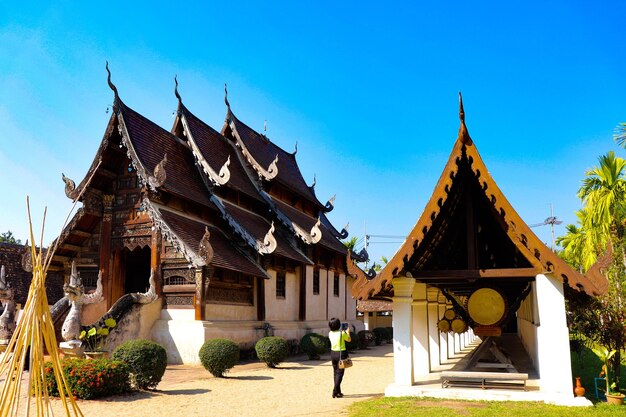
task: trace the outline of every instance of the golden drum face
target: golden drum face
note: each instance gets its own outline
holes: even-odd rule
[[[467,308],[470,318],[475,322],[480,325],[488,326],[497,324],[503,320],[507,309],[506,301],[500,292],[491,288],[481,288],[471,294],[467,302]]]

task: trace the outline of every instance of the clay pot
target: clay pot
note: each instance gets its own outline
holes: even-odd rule
[[[623,405],[625,396],[623,395],[625,394],[606,394],[607,403],[617,405]]]
[[[583,388],[580,381],[580,377],[576,377],[576,384],[574,390],[574,395],[575,393],[576,397],[580,397],[584,396],[585,392],[586,391],[584,387]]]

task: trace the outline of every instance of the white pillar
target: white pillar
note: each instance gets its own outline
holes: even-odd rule
[[[394,288],[393,307],[393,336],[394,364],[394,383],[398,385],[404,385],[408,386],[412,385],[413,381],[412,332],[412,305],[413,299],[412,295],[415,282],[414,278],[409,278],[401,277],[392,279],[392,284]]]
[[[363,315],[364,329],[367,330],[371,330],[370,327],[370,312],[364,310]]]
[[[537,309],[539,317],[539,325],[537,329],[537,355],[538,361],[537,366],[540,379],[540,391],[548,391],[573,396],[573,390],[569,341],[569,332],[566,322],[564,295],[562,282],[553,276],[540,274],[536,278],[536,291]]]
[[[439,332],[440,346],[440,363],[444,363],[448,358],[448,337],[447,333]],[[439,315],[438,313],[438,318],[442,318],[446,308],[445,304],[439,304],[438,307]]]
[[[456,354],[460,352],[461,351],[460,340],[459,334],[455,333],[454,334],[454,353]]]
[[[428,311],[428,322],[429,344],[430,368],[431,372],[436,367],[440,366],[440,341],[439,332],[437,327],[438,317],[438,305],[435,298],[435,302],[429,302],[427,307]]]
[[[448,342],[448,358],[450,359],[454,357],[455,353],[454,333],[450,332],[446,334]]]
[[[413,320],[412,324],[413,332],[412,346],[413,354],[413,370],[414,382],[418,377],[428,375],[430,371],[429,330],[427,304],[426,284],[416,283],[413,290]]]

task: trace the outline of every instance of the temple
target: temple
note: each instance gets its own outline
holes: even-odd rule
[[[599,268],[592,268],[586,276],[574,270],[542,243],[512,207],[491,176],[467,130],[463,104],[460,96],[460,129],[448,162],[421,216],[391,260],[374,279],[355,270],[351,271],[357,279],[352,289],[353,296],[360,300],[393,300],[395,382],[385,391],[389,395],[438,395],[421,389],[427,381],[440,380],[446,386],[456,383],[463,385],[490,382],[497,386],[531,380],[540,394],[562,399],[573,398],[568,329],[565,314],[564,291],[581,291],[593,296],[603,294],[609,285]],[[482,347],[466,362],[456,364],[450,371],[449,360],[462,350],[479,343],[482,338]],[[507,352],[521,352],[512,359]],[[440,395],[464,395],[447,391]]]
[[[220,133],[193,114],[183,103],[176,80],[175,96],[179,103],[171,132],[163,129],[126,105],[121,99],[109,73],[109,85],[114,93],[113,111],[91,167],[78,185],[63,174],[66,196],[83,204],[61,236],[51,269],[61,272],[68,282],[73,261],[85,288],[94,288],[100,274],[104,301],[85,307],[82,321],[85,325],[102,316],[124,294],[146,292],[152,274],[157,298],[151,313],[141,315],[143,333],[165,346],[171,363],[195,363],[200,345],[210,337],[227,337],[243,346],[251,346],[261,337],[271,333],[295,341],[309,331],[326,331],[328,318],[335,317],[360,325],[349,289],[355,280],[346,272],[350,261],[348,251],[340,240],[348,236],[345,229],[338,231],[326,216],[333,208],[334,197],[323,205],[316,196],[314,186],[307,185],[297,164],[296,153],[287,152],[237,118],[226,96],[226,117]]]

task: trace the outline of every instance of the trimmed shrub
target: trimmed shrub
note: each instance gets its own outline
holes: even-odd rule
[[[305,352],[310,360],[320,360],[320,355],[325,354],[328,350],[329,342],[329,338],[317,333],[306,333],[302,338],[300,342],[300,346],[303,352]]]
[[[199,352],[199,357],[203,367],[209,371],[214,377],[224,377],[224,374],[238,363],[240,356],[239,348],[237,344],[227,339],[222,338],[208,339],[202,346]]]
[[[388,343],[392,343],[393,341],[393,327],[384,327],[387,329],[389,338],[388,341]]]
[[[113,351],[112,358],[127,363],[130,370],[130,377],[131,385],[137,389],[154,389],[162,379],[167,365],[167,353],[163,346],[155,342],[148,340],[130,340],[121,344]]]
[[[345,342],[346,350],[350,352],[352,352],[358,349],[359,345],[357,334],[350,330],[350,334],[351,340],[350,342]]]
[[[383,327],[377,327],[372,330],[373,333],[375,337],[375,342],[376,346],[380,346],[383,342],[387,342],[389,339],[389,334],[387,329]]]
[[[92,399],[117,395],[131,391],[129,380],[130,370],[128,365],[122,361],[112,360],[106,358],[93,360],[74,358],[64,358],[61,362],[63,373],[68,384],[71,393],[74,397],[82,399]],[[55,396],[59,396],[58,388],[51,362],[44,363],[45,384],[49,395]]]
[[[273,368],[287,358],[289,350],[289,346],[287,342],[284,338],[275,336],[263,337],[256,343],[255,348],[258,357],[261,361],[265,362],[268,367]]]
[[[371,331],[367,330],[362,330],[358,332],[358,343],[359,349],[366,349],[373,344],[375,340],[375,336],[374,335]]]

